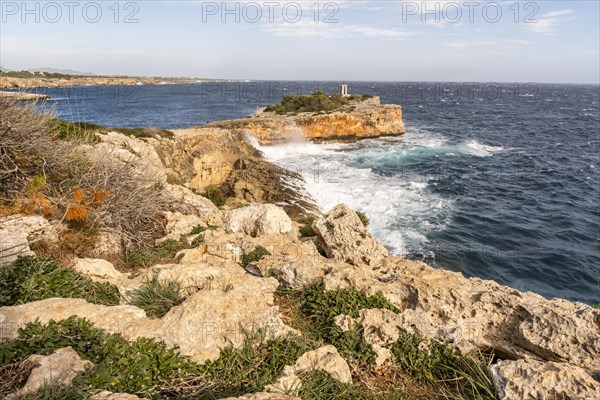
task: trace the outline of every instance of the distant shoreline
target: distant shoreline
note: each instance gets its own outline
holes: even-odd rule
[[[200,78],[174,78],[152,77],[123,77],[101,76],[73,76],[51,77],[40,76],[22,77],[0,76],[0,89],[23,89],[46,88],[55,88],[81,86],[98,86],[121,85],[127,86],[144,85],[155,85],[178,84],[212,82],[243,82],[239,80],[216,79]]]

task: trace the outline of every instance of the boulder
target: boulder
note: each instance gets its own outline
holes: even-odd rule
[[[205,226],[209,225],[222,226],[222,212],[208,199],[200,195],[194,193],[189,189],[180,185],[165,184],[163,192],[170,201],[172,212],[179,212],[185,215],[192,215],[198,218]]]
[[[266,390],[271,392],[280,393],[296,393],[301,389],[302,383],[298,375],[304,372],[319,371],[326,372],[334,378],[342,383],[352,383],[352,375],[349,367],[347,363],[339,354],[336,348],[331,345],[325,345],[313,351],[307,352],[300,356],[293,366],[286,366],[281,377],[273,384],[267,385]]]
[[[260,204],[254,203],[246,207],[229,211],[225,213],[224,219],[226,231],[233,233],[238,233],[240,232],[252,237],[287,233],[292,231],[292,222],[284,210],[272,204]]]
[[[477,349],[493,349],[499,358],[512,359],[527,358],[573,364],[594,371],[600,371],[600,342],[597,337],[600,330],[600,311],[584,304],[558,299],[549,300],[530,292],[520,292],[493,282],[474,278],[465,278],[462,274],[433,268],[421,262],[388,257],[379,264],[376,270],[350,266],[344,269],[335,268],[322,279],[326,290],[351,287],[373,294],[380,292],[402,312],[394,316],[383,312],[379,317],[373,312],[368,312],[370,324],[390,329],[392,325],[426,339],[433,339],[454,345],[464,353]],[[375,318],[380,318],[379,323],[374,322]]]
[[[112,281],[124,278],[123,274],[115,269],[112,263],[102,259],[81,258],[77,258],[73,266],[74,270],[83,276],[98,281]]]
[[[205,218],[195,215],[187,215],[180,212],[166,212],[164,213],[167,223],[165,229],[168,234],[164,237],[156,241],[161,242],[168,239],[179,240],[182,235],[189,235],[192,229],[198,225],[206,227]]]
[[[380,242],[373,238],[361,221],[357,214],[346,205],[342,204],[336,206],[324,217],[318,220],[313,223],[313,228],[319,236],[321,240],[321,247],[328,257],[350,263],[355,265],[366,264],[370,265],[387,256],[388,252]]]
[[[33,215],[24,215],[18,214],[0,218],[0,266],[12,263],[20,256],[36,255],[31,249],[29,245],[31,241],[37,240],[42,238],[52,241],[57,240],[55,229],[44,217]]]
[[[587,374],[585,370],[580,367],[563,363],[545,362],[530,360],[504,360],[491,367],[491,371],[498,391],[498,399],[503,400],[571,399],[591,400],[600,398],[600,383]]]
[[[42,387],[53,384],[70,385],[76,377],[87,369],[93,366],[91,362],[80,358],[77,352],[70,347],[66,347],[57,350],[49,356],[34,355],[30,356],[27,360],[38,366],[33,368],[25,385],[15,393],[18,396],[25,396],[37,393]]]

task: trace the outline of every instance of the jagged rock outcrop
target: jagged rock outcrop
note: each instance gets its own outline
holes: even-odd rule
[[[303,373],[317,370],[328,373],[333,378],[343,383],[352,383],[352,375],[349,367],[347,363],[340,355],[335,347],[331,345],[325,345],[313,351],[307,352],[300,356],[294,365],[285,367],[281,377],[274,384],[268,385],[265,389],[268,391],[278,393],[296,393],[302,388],[302,383],[298,375]]]
[[[318,234],[320,238],[320,243],[322,248],[328,257],[357,265],[360,264],[372,264],[389,254],[381,243],[372,237],[355,212],[345,205],[341,204],[333,208],[327,215],[313,223],[313,228]]]
[[[498,362],[490,368],[498,391],[499,400],[526,400],[549,399],[573,399],[588,400],[600,398],[600,382],[594,379],[580,367],[563,363],[547,362],[542,362],[530,360],[507,360]]]
[[[70,385],[77,376],[94,365],[91,362],[80,358],[77,352],[70,347],[66,347],[57,350],[49,356],[33,355],[28,357],[27,361],[37,365],[31,371],[26,383],[23,387],[16,392],[16,396],[28,396],[36,393],[43,387],[47,385]]]
[[[248,206],[226,212],[224,216],[224,220],[226,231],[232,233],[240,233],[253,237],[268,235],[274,235],[282,233],[289,233],[292,229],[292,223],[290,219],[283,209],[271,204],[261,204],[253,203]]]
[[[12,263],[20,256],[35,255],[30,248],[30,242],[43,238],[49,241],[53,241],[57,239],[57,235],[56,228],[49,223],[44,217],[33,215],[25,215],[18,214],[0,218],[0,266]]]
[[[474,278],[467,279],[460,273],[434,269],[424,263],[389,257],[377,266],[377,270],[355,267],[334,270],[323,278],[325,288],[329,290],[341,287],[352,287],[372,293],[381,292],[403,312],[393,316],[387,315],[381,322],[389,329],[393,326],[429,339],[434,339],[455,345],[465,353],[473,349],[493,349],[500,358],[517,359],[524,358],[569,363],[591,370],[600,371],[600,342],[597,337],[600,330],[600,311],[583,304],[559,299],[548,300],[531,292],[520,292],[493,282]]]
[[[227,121],[220,121],[208,125],[212,127],[217,127],[251,135],[257,138],[261,144],[272,144],[297,139],[305,138],[317,140],[337,139],[342,140],[378,137],[379,136],[404,134],[405,128],[402,115],[402,108],[398,105],[381,105],[379,96],[363,100],[356,100],[352,102],[352,108],[330,113],[303,113],[291,116],[283,116],[261,110],[251,118]]]

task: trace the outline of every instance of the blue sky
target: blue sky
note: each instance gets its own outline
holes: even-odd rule
[[[224,2],[168,1],[104,2],[74,1],[75,5],[66,6],[64,1],[48,2],[27,2],[25,11],[22,1],[0,0],[0,63],[4,68],[19,69],[50,67],[106,74],[185,76],[238,79],[341,80],[548,82],[598,83],[600,79],[599,4],[598,0],[580,1],[491,2],[437,1],[279,1],[279,5],[263,1],[229,2],[226,6],[232,13],[224,15]],[[297,12],[298,3],[302,9],[302,17]],[[123,21],[132,13],[128,24]]]

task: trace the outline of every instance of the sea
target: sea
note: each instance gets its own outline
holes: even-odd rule
[[[299,140],[275,146],[262,146],[249,139],[271,161],[302,174],[308,192],[324,212],[342,202],[370,217],[369,230],[395,255],[424,261],[435,267],[460,272],[467,276],[493,280],[520,290],[592,304],[600,302],[600,86],[593,85],[518,83],[432,82],[349,82],[349,93],[380,95],[382,102],[401,105],[406,128],[405,135],[363,140],[352,143],[313,143]],[[299,82],[254,81],[250,82],[200,82],[193,84],[139,86],[91,86],[31,90],[51,95],[47,105],[54,107],[60,118],[117,127],[156,127],[174,129],[200,125],[219,120],[240,118],[251,115],[264,105],[279,102],[284,95],[308,94],[318,90],[334,93],[339,91],[339,82]]]

